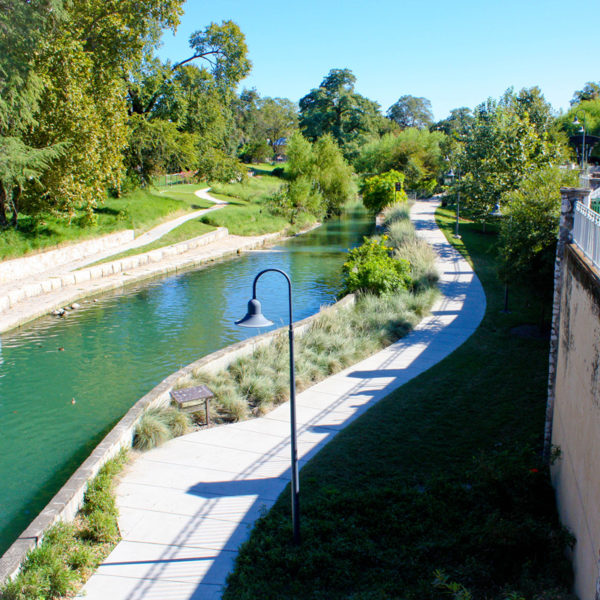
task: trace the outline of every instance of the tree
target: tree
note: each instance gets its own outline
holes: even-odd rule
[[[292,134],[288,143],[287,153],[288,157],[287,183],[276,197],[274,201],[276,205],[294,219],[301,212],[310,212],[317,216],[329,216],[339,214],[343,206],[355,193],[351,167],[347,163],[332,136],[325,135],[312,144],[298,131]]]
[[[190,37],[191,56],[173,65],[168,62],[163,63],[147,55],[138,62],[128,79],[128,91],[127,95],[130,115],[140,115],[149,120],[160,120],[176,123],[178,130],[195,136],[197,147],[197,158],[193,167],[199,175],[208,178],[220,177],[234,178],[242,174],[235,158],[238,146],[233,107],[238,103],[234,91],[235,87],[248,72],[250,68],[244,36],[238,26],[230,20],[219,24],[213,23]],[[136,154],[136,149],[130,149],[129,154]]]
[[[503,218],[501,223],[499,248],[502,263],[500,274],[504,281],[509,282],[514,279],[524,281],[544,299],[549,297],[553,288],[553,274],[556,242],[558,233],[561,201],[560,192],[561,186],[576,185],[576,173],[549,166],[528,174],[521,182],[517,189],[505,193],[502,197]]]
[[[578,90],[574,92],[572,100],[570,102],[571,106],[574,106],[582,102],[590,100],[595,100],[600,98],[600,83],[587,82],[582,90]]]
[[[433,122],[433,116],[431,102],[427,99],[423,97],[415,97],[411,95],[404,95],[387,110],[387,117],[399,125],[402,129],[413,127],[420,129],[429,128]]]
[[[431,127],[431,131],[442,131],[447,135],[456,138],[467,135],[474,122],[474,117],[470,108],[462,107],[460,108],[452,109],[449,116],[445,119],[439,121]]]
[[[317,88],[312,90],[300,100],[300,127],[303,133],[309,140],[313,141],[326,134],[332,135],[348,160],[353,160],[357,155],[360,147],[367,141],[379,137],[380,133],[386,130],[385,118],[381,115],[379,105],[355,92],[354,85],[356,78],[349,69],[332,69]]]
[[[57,143],[43,147],[37,147],[25,141],[28,132],[37,125],[36,117],[44,87],[44,81],[36,69],[34,58],[45,37],[52,34],[64,17],[60,0],[33,0],[29,2],[15,2],[11,0],[0,0],[0,229],[8,225],[7,210],[12,212],[11,222],[16,228],[23,187],[30,181],[38,181],[41,175],[62,152],[62,145]]]
[[[455,182],[454,188],[460,191],[475,218],[483,222],[504,193],[517,189],[523,179],[539,169],[559,162],[565,154],[565,149],[561,140],[553,135],[549,123],[535,117],[539,110],[531,118],[529,109],[526,103],[520,103],[510,90],[499,103],[490,99],[475,109],[475,122],[466,138],[460,164],[462,176],[460,182]]]
[[[394,169],[404,174],[406,188],[425,194],[431,194],[436,187],[438,178],[445,167],[441,149],[441,144],[445,141],[445,136],[442,132],[436,131],[431,132],[425,129],[408,128],[397,134],[388,134],[375,141],[364,145],[355,163],[358,172],[371,174],[375,173],[379,174]]]
[[[361,189],[364,206],[376,214],[382,211],[385,207],[397,202],[402,202],[407,200],[407,196],[403,189],[395,190],[398,183],[402,189],[405,175],[395,170],[391,170],[380,175],[370,177],[366,179]]]
[[[133,115],[129,121],[129,142],[125,154],[125,166],[130,177],[134,179],[134,183],[144,186],[152,183],[152,177],[159,174],[179,172],[193,169],[197,162],[197,140],[194,134],[179,131],[175,123],[162,120],[148,120],[139,115]]]

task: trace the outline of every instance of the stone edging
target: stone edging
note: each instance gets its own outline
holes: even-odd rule
[[[170,390],[188,382],[198,370],[205,370],[213,373],[225,368],[238,358],[252,353],[256,348],[267,344],[276,336],[286,331],[287,325],[275,330],[234,344],[204,357],[186,366],[169,376],[134,404],[117,424],[104,438],[40,513],[11,546],[0,559],[0,583],[17,574],[27,553],[41,542],[47,529],[59,521],[72,521],[83,504],[84,496],[88,484],[96,475],[102,466],[123,448],[131,448],[135,427],[139,419],[147,409],[170,404]],[[294,324],[294,330],[297,335],[304,333],[313,320],[324,310],[335,310],[352,306],[356,300],[353,294],[347,296],[335,304],[321,309],[318,313]]]
[[[0,298],[0,312],[7,311],[26,298],[30,298],[59,289],[110,276],[131,269],[151,263],[156,263],[168,257],[178,255],[199,247],[207,245],[228,236],[228,230],[224,228],[220,228],[187,241],[157,249],[152,251],[101,264],[91,267],[85,267],[79,270],[56,277],[52,277],[40,282],[28,284],[1,297]]]
[[[50,250],[46,249],[35,254],[0,262],[0,284],[14,281],[25,276],[40,273],[48,269],[96,254],[100,251],[109,249],[134,240],[134,230],[126,230],[74,244],[68,244]]]

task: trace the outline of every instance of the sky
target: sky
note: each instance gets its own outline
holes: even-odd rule
[[[595,24],[600,16],[600,0],[453,0],[281,0],[277,2],[252,2],[248,0],[187,0],[177,33],[165,32],[158,56],[175,62],[191,55],[188,42],[191,33],[203,29],[212,22],[234,20],[246,36],[252,70],[239,88],[256,88],[261,96],[284,97],[296,102],[319,84],[331,69],[349,68],[357,78],[356,91],[380,104],[384,112],[402,96],[407,94],[430,99],[436,121],[445,118],[454,107],[474,107],[489,97],[499,98],[506,89],[538,86],[555,110],[567,110],[574,91],[582,89],[587,81],[600,81],[599,43],[595,40]]]

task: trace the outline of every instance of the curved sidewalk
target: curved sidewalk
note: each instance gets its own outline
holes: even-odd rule
[[[85,586],[81,595],[89,600],[218,599],[239,547],[248,536],[251,526],[264,510],[270,508],[290,480],[289,407],[287,402],[261,418],[202,430],[171,441],[161,447],[140,456],[128,466],[117,491],[122,540]],[[426,318],[409,335],[382,351],[302,392],[297,398],[298,451],[301,466],[341,430],[375,403],[455,350],[475,331],[485,313],[485,296],[481,286],[468,263],[447,242],[434,222],[435,202],[417,202],[410,213],[417,230],[436,250],[441,278],[440,287],[443,295]]]

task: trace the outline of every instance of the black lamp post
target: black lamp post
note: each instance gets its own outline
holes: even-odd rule
[[[508,280],[505,280],[504,299],[504,306],[503,313],[507,314],[511,311],[508,310],[509,292]],[[496,203],[490,215],[494,217],[498,217],[499,218],[503,216],[503,213],[499,203]],[[510,217],[510,223],[512,227],[512,213]]]
[[[455,232],[453,238],[460,239],[461,237],[459,233],[459,226],[460,204],[460,190],[457,190],[456,213]],[[451,168],[447,175],[451,185],[456,176],[457,181],[460,181],[460,172],[457,167],[457,174],[455,174],[452,168]]]
[[[300,544],[299,483],[296,430],[295,380],[294,357],[292,299],[292,287],[290,278],[284,271],[271,267],[260,272],[254,279],[252,299],[248,302],[248,312],[243,318],[235,322],[236,325],[253,328],[267,327],[273,324],[270,320],[266,319],[262,313],[260,303],[256,297],[256,287],[258,279],[267,272],[277,272],[284,276],[288,284],[289,300],[289,355],[290,377],[290,414],[291,436],[292,505],[293,539],[295,544]]]
[[[582,134],[582,141],[581,164],[581,168],[582,172],[584,171],[586,150],[585,143],[586,132],[585,131],[584,122],[580,123],[576,113],[573,123],[575,125],[581,125],[580,133]]]

